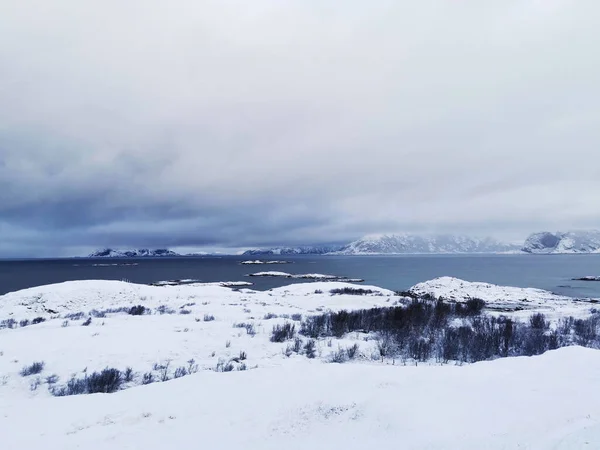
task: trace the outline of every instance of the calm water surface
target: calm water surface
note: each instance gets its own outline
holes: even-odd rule
[[[571,281],[571,278],[589,275],[600,275],[600,255],[421,255],[399,256],[298,256],[274,257],[270,259],[285,259],[293,263],[285,265],[239,265],[246,258],[238,256],[167,258],[114,259],[0,260],[0,294],[35,286],[72,280],[96,279],[127,280],[137,283],[150,283],[163,280],[182,279],[196,279],[204,282],[244,280],[254,282],[254,289],[267,289],[292,283],[296,280],[277,278],[247,278],[247,274],[258,271],[275,270],[296,274],[317,273],[365,279],[365,284],[371,284],[395,290],[404,290],[419,282],[446,275],[457,277],[470,281],[483,281],[496,284],[540,288],[567,295],[582,297],[600,297],[600,282]]]

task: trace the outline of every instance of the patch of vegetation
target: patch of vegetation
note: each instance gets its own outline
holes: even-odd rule
[[[39,362],[35,362],[28,366],[23,367],[20,372],[20,375],[24,377],[40,374],[43,370],[46,364],[42,361],[37,361]]]
[[[368,289],[348,287],[342,287],[344,288],[339,288],[331,289],[329,292],[334,295],[367,295],[375,293],[375,291]]]
[[[332,312],[306,318],[301,324],[300,333],[313,339],[328,337],[341,337],[350,332],[376,333],[378,357],[418,361],[434,360],[440,362],[473,362],[509,356],[536,355],[551,349],[574,344],[600,348],[600,313],[586,319],[562,318],[555,330],[551,330],[549,322],[542,313],[533,314],[526,323],[516,322],[506,317],[493,317],[482,314],[484,302],[479,299],[471,299],[463,303],[447,303],[441,300],[429,301],[413,300],[405,306],[398,306],[365,310]],[[358,354],[358,347],[345,350],[347,359],[351,359]],[[341,352],[337,352],[331,358],[337,362],[342,360]]]
[[[137,305],[131,307],[128,312],[129,315],[138,316],[140,316],[146,313],[146,307],[145,307],[142,305]]]
[[[273,327],[272,334],[270,340],[273,342],[284,342],[294,337],[295,333],[295,325],[287,322],[282,325],[277,325]]]
[[[85,374],[83,378],[72,377],[64,386],[50,386],[50,392],[55,396],[65,396],[86,394],[99,393],[113,393],[120,390],[125,380],[125,378],[120,370],[113,368],[106,368],[101,371],[90,374]]]

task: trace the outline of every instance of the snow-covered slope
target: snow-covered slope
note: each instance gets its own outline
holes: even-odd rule
[[[518,250],[518,246],[499,242],[491,238],[478,239],[465,236],[452,235],[425,236],[405,234],[393,234],[391,235],[370,235],[349,244],[336,253],[350,255],[373,254],[416,254],[439,253],[497,253],[514,251]]]
[[[380,360],[377,338],[367,333],[351,332],[339,338],[316,338],[314,360],[289,350],[295,341],[271,342],[272,327],[288,323],[300,327],[299,319],[329,310],[336,311],[398,305],[407,300],[382,288],[337,282],[299,283],[262,292],[248,289],[232,290],[213,283],[156,287],[123,282],[87,280],[37,287],[0,296],[0,320],[17,319],[14,328],[0,328],[0,435],[3,449],[120,450],[202,447],[259,450],[322,448],[334,449],[425,449],[600,448],[600,351],[576,347],[559,349],[535,358],[516,357],[463,366],[431,364],[404,366],[400,360]],[[472,295],[493,301],[501,292],[513,296],[509,300],[544,312],[544,301],[568,316],[578,307],[581,316],[589,312],[590,304],[568,304],[568,300],[543,291],[495,286],[446,278],[415,286],[412,290],[460,300]],[[119,393],[53,397],[49,391],[52,377],[59,386],[107,367],[132,368],[133,377]],[[170,368],[169,378],[175,377],[177,368],[196,366],[190,375],[163,383],[142,385],[144,375],[160,373],[158,366]],[[356,343],[360,357],[353,363],[329,365],[332,355]],[[20,370],[35,361],[45,362],[39,375],[21,376]],[[364,289],[367,295],[332,294],[331,289]],[[129,306],[142,305],[152,310],[140,316],[127,314]],[[236,367],[232,373],[217,373],[219,365],[228,361]],[[46,318],[34,324],[18,324],[21,319]],[[82,327],[91,309],[96,309],[91,322]]]
[[[178,254],[170,250],[166,249],[143,249],[125,250],[121,250],[109,248],[98,250],[90,254],[88,257],[92,258],[103,257],[113,257],[117,258],[132,257],[151,257],[174,256],[181,256]]]
[[[474,298],[485,300],[487,310],[503,312],[511,311],[518,315],[527,316],[534,310],[545,314],[552,318],[567,314],[575,316],[588,313],[595,305],[595,300],[582,299],[578,300],[568,297],[554,294],[548,291],[532,288],[525,288],[506,286],[502,286],[481,282],[471,282],[452,277],[441,277],[416,284],[408,291],[418,296],[428,295],[434,298],[441,298],[452,301],[461,302]]]
[[[539,232],[531,234],[526,240],[523,246],[522,251],[529,253],[600,253],[600,231],[595,230],[589,231],[548,232]]]
[[[597,449],[600,443],[600,351],[578,347],[567,347],[535,357],[509,358],[465,366],[422,366],[414,367],[349,364],[324,364],[299,358],[286,367],[265,367],[251,371],[224,373],[202,372],[165,383],[153,384],[115,393],[57,398],[12,398],[4,394],[7,387],[0,386],[0,433],[3,449],[35,450],[40,449],[132,450],[136,449],[155,450],[189,448],[268,450],[332,449],[359,450],[370,448],[381,450],[412,449],[420,450]]]

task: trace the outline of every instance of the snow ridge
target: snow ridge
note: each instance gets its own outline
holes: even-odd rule
[[[533,233],[527,238],[523,246],[522,250],[527,253],[548,254],[600,253],[600,231],[596,230],[588,231],[547,232],[547,231]]]
[[[489,237],[483,238],[476,238],[460,235],[446,235],[424,236],[405,234],[387,234],[382,235],[369,235],[347,245],[335,254],[352,255],[385,254],[421,254],[440,253],[444,254],[461,253],[502,253],[518,251],[518,246],[501,242]]]

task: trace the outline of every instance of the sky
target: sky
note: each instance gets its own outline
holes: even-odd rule
[[[338,1],[326,0],[185,0],[157,1],[3,0],[0,4],[0,257],[67,256],[102,247],[159,247],[216,250],[306,244],[343,243],[371,233],[457,233],[521,241],[532,231],[600,228],[600,2],[593,0],[508,0]]]

